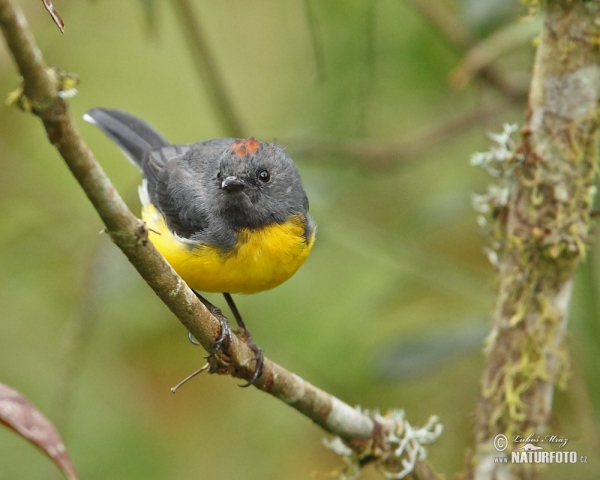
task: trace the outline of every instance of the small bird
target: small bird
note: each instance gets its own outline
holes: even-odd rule
[[[281,146],[274,143],[260,142],[254,139],[219,138],[186,145],[172,144],[146,122],[132,115],[116,109],[93,108],[84,115],[84,119],[104,132],[141,171],[144,177],[139,192],[142,208],[142,218],[147,224],[150,240],[186,283],[195,291],[222,292],[248,342],[256,354],[256,367],[253,378],[244,386],[250,385],[261,375],[263,367],[263,352],[254,342],[230,294],[250,294],[274,288],[289,279],[305,261],[315,241],[316,226],[308,212],[309,204],[297,167]],[[220,315],[222,330],[221,337],[211,355],[218,351],[229,332],[229,327]],[[210,308],[215,308],[197,292],[198,297]]]

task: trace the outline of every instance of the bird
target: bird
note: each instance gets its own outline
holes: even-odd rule
[[[255,343],[232,298],[231,294],[252,294],[271,289],[288,280],[305,262],[315,242],[316,225],[309,213],[309,204],[297,166],[281,146],[275,143],[260,142],[253,138],[216,138],[189,144],[172,144],[147,122],[121,110],[95,107],[84,114],[84,119],[101,130],[142,173],[143,179],[139,189],[143,220],[147,226],[149,239],[173,268],[212,312],[215,307],[198,292],[222,293],[248,343],[255,353],[256,366],[252,377],[244,386],[252,385],[262,373],[264,362],[263,352]],[[209,357],[230,342],[229,324],[220,314],[221,334]]]

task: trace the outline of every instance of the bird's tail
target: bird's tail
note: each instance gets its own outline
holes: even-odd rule
[[[150,151],[154,149],[168,146],[171,144],[165,138],[146,122],[132,115],[116,109],[93,108],[84,114],[83,118],[103,131],[138,168],[142,169],[142,161],[145,155]]]

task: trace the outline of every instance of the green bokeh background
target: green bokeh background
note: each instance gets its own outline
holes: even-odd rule
[[[503,122],[522,122],[526,103],[510,100],[476,79],[460,91],[448,87],[448,76],[464,55],[409,2],[386,0],[374,2],[311,2],[315,21],[309,23],[303,0],[223,1],[196,0],[193,5],[247,134],[286,146],[301,171],[318,229],[317,243],[307,263],[290,281],[275,290],[236,299],[257,342],[271,359],[353,405],[378,409],[404,408],[410,422],[418,426],[437,413],[445,427],[444,435],[429,451],[435,470],[449,474],[462,470],[483,363],[482,346],[495,295],[496,277],[483,252],[484,245],[471,204],[471,193],[484,191],[492,180],[467,162],[473,152],[487,149],[486,130],[500,131]],[[342,462],[320,442],[327,435],[296,411],[255,389],[239,389],[233,379],[202,374],[173,395],[169,388],[203,364],[201,349],[188,343],[186,332],[101,231],[102,224],[34,117],[3,105],[0,114],[0,381],[21,391],[60,428],[81,479],[322,479]],[[82,113],[95,106],[122,108],[146,119],[174,142],[185,143],[224,135],[191,58],[171,1],[104,0],[70,2],[54,1],[66,24],[66,34],[60,34],[39,2],[20,1],[48,63],[80,75],[79,94],[69,102],[84,138],[133,211],[138,213],[137,186],[141,176],[98,131],[81,120]],[[579,271],[570,319],[572,372],[568,390],[557,392],[549,432],[569,438],[569,448],[589,457],[588,465],[550,466],[543,478],[596,478],[600,467],[599,413],[600,393],[600,324],[598,312],[598,248],[594,241],[586,263]],[[518,1],[439,1],[477,40],[519,20]],[[52,463],[13,432],[0,428],[0,480],[59,478]],[[530,42],[509,48],[494,66],[513,75],[525,75],[530,71],[535,50]],[[347,154],[338,146],[378,148],[398,144],[388,163]],[[5,48],[0,49],[0,96],[16,89],[16,72]],[[444,135],[442,126],[454,124],[493,103],[499,111]],[[382,478],[373,469],[366,469],[363,479]],[[151,5],[153,24],[146,22]]]

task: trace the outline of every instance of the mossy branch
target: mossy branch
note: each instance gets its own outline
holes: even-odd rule
[[[127,207],[79,134],[69,112],[68,106],[64,99],[66,89],[71,85],[71,77],[47,66],[22,13],[8,0],[0,0],[0,27],[22,77],[22,89],[17,96],[16,103],[40,118],[51,142],[57,149],[102,219],[113,242],[120,248],[147,283],[182,323],[199,341],[208,352],[220,335],[220,323],[211,314],[147,239],[147,228]],[[359,468],[372,462],[391,478],[400,478],[397,473],[405,470],[416,478],[427,479],[437,478],[425,462],[423,445],[435,441],[441,432],[441,426],[436,420],[419,429],[412,428],[402,415],[396,412],[383,416],[354,408],[265,358],[264,373],[253,385],[278,398],[313,420],[326,431],[340,438],[335,451],[346,456],[349,464]],[[235,336],[225,354],[218,354],[212,360],[211,371],[249,380],[254,372],[254,352]]]
[[[564,385],[568,366],[568,355],[565,343],[566,320],[576,268],[585,255],[590,234],[592,201],[595,193],[593,183],[597,169],[597,146],[600,117],[600,50],[598,46],[600,1],[546,1],[543,29],[536,57],[525,126],[522,130],[521,142],[512,153],[512,170],[503,172],[509,181],[503,190],[504,201],[490,189],[488,210],[493,211],[496,252],[492,252],[500,272],[500,286],[487,348],[487,357],[474,431],[475,453],[468,466],[469,478],[482,479],[509,478],[534,478],[538,472],[531,466],[495,462],[494,458],[509,454],[516,436],[542,436],[550,418],[554,387]],[[500,434],[507,436],[509,449],[500,453],[493,445],[494,437]]]

